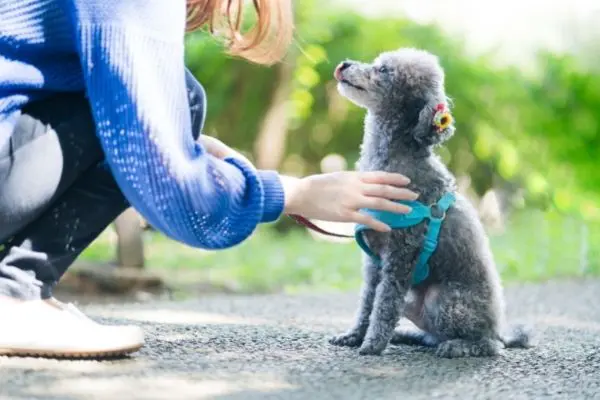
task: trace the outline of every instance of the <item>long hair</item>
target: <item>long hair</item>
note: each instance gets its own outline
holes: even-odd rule
[[[207,24],[210,32],[225,37],[229,53],[259,64],[270,65],[279,61],[283,58],[291,42],[294,28],[292,7],[291,0],[252,0],[256,17],[256,23],[247,32],[242,32],[244,0],[187,0],[187,22],[186,31],[191,32]]]

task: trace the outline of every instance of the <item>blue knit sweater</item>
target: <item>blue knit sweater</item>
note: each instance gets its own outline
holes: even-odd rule
[[[273,222],[282,214],[284,200],[283,189],[278,175],[273,171],[258,171],[252,166],[235,159],[220,160],[206,153],[202,146],[193,140],[184,73],[184,33],[186,13],[184,0],[0,0],[0,148],[6,145],[22,107],[30,101],[47,97],[57,92],[85,90],[92,108],[99,138],[114,177],[125,196],[149,223],[171,238],[195,247],[214,249],[230,247],[246,239],[260,222]]]

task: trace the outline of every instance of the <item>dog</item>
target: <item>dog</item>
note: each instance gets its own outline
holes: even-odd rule
[[[433,347],[437,356],[447,358],[497,356],[503,348],[514,347],[527,348],[532,346],[532,331],[521,324],[508,329],[505,324],[505,305],[502,285],[484,228],[473,205],[457,192],[456,180],[433,150],[454,135],[455,124],[449,109],[450,101],[445,92],[444,72],[437,56],[420,49],[402,48],[380,54],[372,64],[348,60],[338,65],[334,73],[340,94],[366,111],[364,136],[357,168],[362,171],[384,171],[400,173],[410,178],[409,188],[419,194],[417,201],[426,206],[434,205],[445,196],[452,202],[446,212],[438,213],[436,221],[441,224],[436,247],[426,263],[428,270],[420,281],[415,281],[415,268],[419,262],[432,220],[383,233],[366,229],[360,232],[364,246],[371,254],[364,253],[363,267],[364,281],[355,324],[347,333],[329,339],[332,345],[358,347],[360,355],[380,355],[388,345],[416,345]],[[411,328],[396,328],[402,316],[412,322]]]

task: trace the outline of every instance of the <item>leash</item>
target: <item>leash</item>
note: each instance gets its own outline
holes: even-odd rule
[[[324,229],[319,227],[306,218],[299,215],[290,214],[289,217],[293,219],[298,223],[312,230],[327,236],[342,238],[354,238],[354,235],[346,235],[330,232]]]

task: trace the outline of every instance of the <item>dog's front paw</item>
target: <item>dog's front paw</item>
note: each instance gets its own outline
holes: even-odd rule
[[[436,349],[435,353],[437,357],[444,358],[460,358],[465,356],[465,348],[451,341],[447,341],[439,344]]]
[[[359,354],[364,356],[365,355],[371,355],[378,356],[382,354],[386,347],[386,343],[385,342],[365,341],[362,345],[359,350]]]
[[[349,347],[358,347],[362,344],[363,340],[363,335],[354,331],[352,331],[345,334],[335,336],[329,339],[329,343],[336,346]]]

